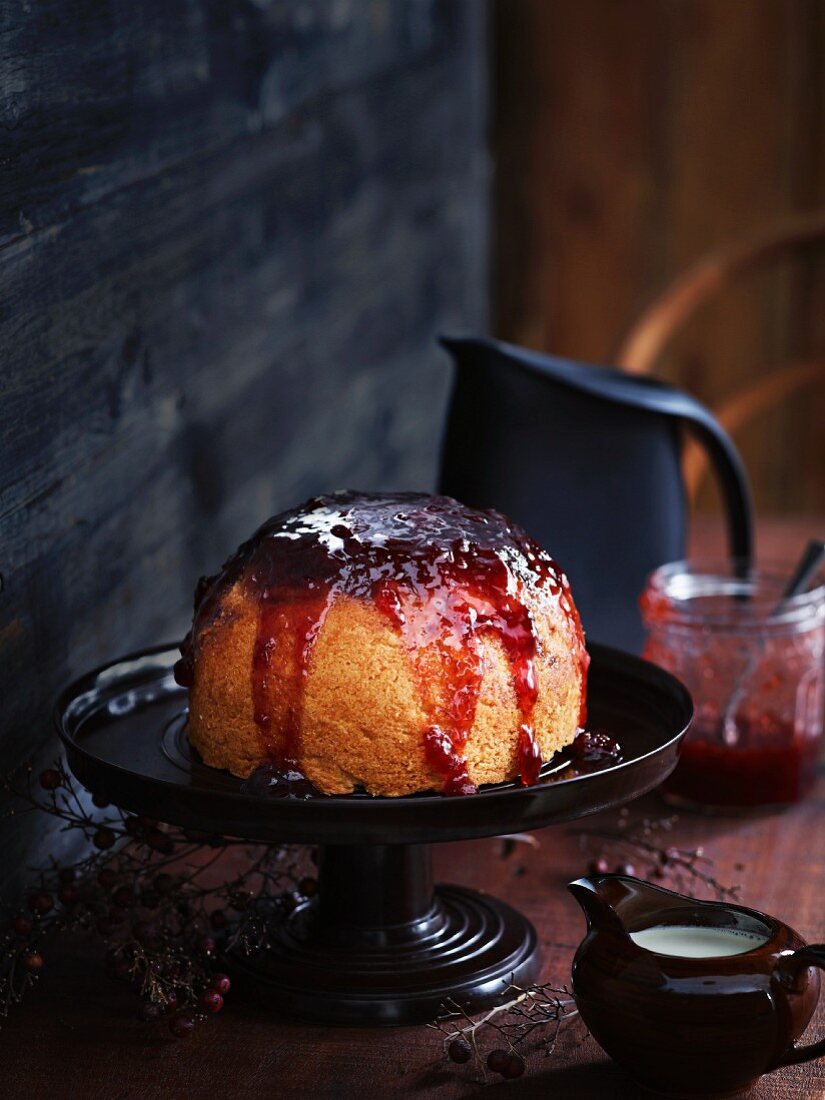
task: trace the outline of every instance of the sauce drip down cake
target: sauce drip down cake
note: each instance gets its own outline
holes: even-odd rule
[[[449,498],[410,493],[378,494],[340,492],[315,499],[269,519],[214,577],[200,579],[196,592],[194,621],[174,673],[189,690],[188,738],[206,763],[245,778],[264,765],[299,772],[323,793],[347,793],[359,787],[375,795],[399,796],[425,790],[468,795],[480,785],[520,778],[525,786],[536,782],[542,762],[573,741],[584,720],[587,656],[580,622],[565,574],[527,534],[497,511],[470,509]]]

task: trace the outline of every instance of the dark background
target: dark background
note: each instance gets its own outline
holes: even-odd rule
[[[487,159],[485,152],[485,6],[477,0],[376,0],[254,3],[250,0],[40,0],[30,5],[3,4],[0,31],[0,249],[0,575],[0,772],[55,751],[50,715],[54,695],[66,680],[118,654],[182,634],[190,614],[193,584],[271,513],[319,491],[342,486],[432,488],[448,377],[447,359],[434,345],[439,329],[484,328]],[[22,819],[11,819],[1,840],[5,873],[22,861],[28,840]]]
[[[719,411],[739,402],[735,440],[746,462],[760,514],[825,515],[825,115],[825,3],[815,0],[498,0],[493,10],[492,154],[496,168],[493,213],[493,326],[503,339],[587,361],[614,362],[626,334],[664,288],[708,255],[819,213],[820,235],[811,246],[791,249],[781,258],[760,264],[720,287],[666,346],[653,369]],[[697,501],[702,512],[719,507],[714,488],[706,478]],[[765,384],[767,401],[743,415],[743,399]]]

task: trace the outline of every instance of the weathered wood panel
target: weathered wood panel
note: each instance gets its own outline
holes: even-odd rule
[[[484,313],[484,9],[472,0],[286,3],[57,0],[27,7],[5,6],[0,24],[0,349],[0,698],[0,767],[7,768],[52,742],[49,708],[60,683],[108,657],[180,633],[188,616],[193,578],[217,564],[264,517],[307,494],[340,486],[431,486],[447,379],[433,336],[442,327],[479,326]]]
[[[501,337],[585,360],[609,362],[624,333],[658,291],[702,255],[729,240],[751,235],[789,214],[825,206],[825,20],[818,0],[755,0],[747,4],[722,4],[709,0],[624,0],[583,0],[571,5],[533,0],[502,0],[495,6],[496,112],[493,130],[496,161],[495,327]],[[657,370],[712,404],[724,399],[789,359],[825,360],[825,259],[804,255],[726,291],[681,334]],[[819,512],[825,510],[825,394],[820,386],[755,419],[739,439],[761,509]]]

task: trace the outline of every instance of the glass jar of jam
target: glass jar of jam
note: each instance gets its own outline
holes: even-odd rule
[[[644,656],[678,675],[694,697],[695,719],[683,742],[679,765],[662,789],[668,801],[715,810],[790,804],[802,799],[814,783],[823,723],[823,655],[825,651],[825,584],[783,602],[782,592],[792,568],[767,567],[738,572],[736,562],[696,560],[665,565],[652,574],[640,602],[648,636]]]

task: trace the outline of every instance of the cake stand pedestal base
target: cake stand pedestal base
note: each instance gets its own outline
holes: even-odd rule
[[[272,1004],[277,1011],[326,1023],[358,1025],[394,1025],[426,1022],[451,1010],[453,1002],[472,1014],[505,1001],[511,984],[523,987],[537,980],[540,961],[535,929],[524,916],[496,898],[459,886],[432,886],[429,845],[326,845],[319,848],[319,895],[272,926],[268,948],[248,956],[237,950],[226,957],[234,976]]]

